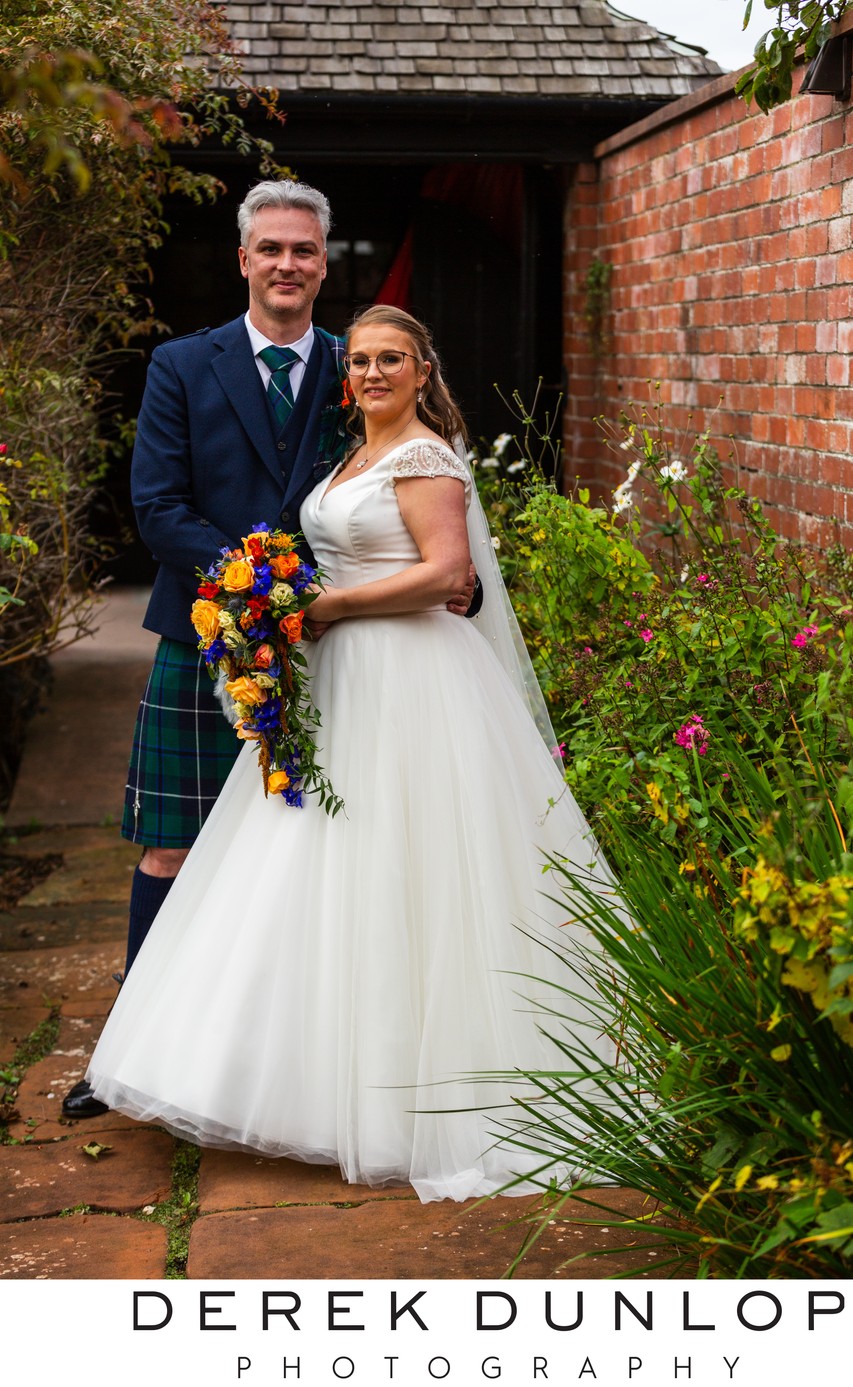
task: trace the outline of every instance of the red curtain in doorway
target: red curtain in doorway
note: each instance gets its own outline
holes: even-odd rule
[[[486,165],[453,164],[439,166],[429,171],[425,177],[420,192],[421,199],[440,202],[461,207],[487,224],[490,230],[518,251],[521,243],[523,178],[520,165]],[[387,304],[410,312],[412,276],[414,265],[414,226],[409,226],[389,271],[374,300],[378,304]]]

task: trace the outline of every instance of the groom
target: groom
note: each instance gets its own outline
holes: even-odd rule
[[[240,269],[249,286],[249,312],[230,323],[157,346],[149,366],[132,463],[132,496],[140,534],[161,565],[143,624],[161,638],[137,718],[121,834],[144,849],[132,881],[125,973],[129,968],[242,747],[213,696],[213,685],[199,656],[189,613],[197,594],[196,567],[205,570],[263,519],[273,526],[297,529],[300,503],[343,456],[347,440],[341,403],[344,342],[311,324],[312,306],[326,274],[326,241],[331,223],[329,203],[321,192],[303,183],[265,180],[251,189],[238,211]],[[68,1093],[61,1108],[67,1117],[88,1118],[106,1111],[83,1080]]]
[[[311,324],[312,306],[326,273],[326,242],[332,219],[328,202],[320,191],[299,182],[265,180],[251,189],[238,211],[240,270],[249,287],[248,313],[218,329],[207,329],[156,347],[149,367],[132,462],[132,497],[140,534],[160,564],[143,625],[162,637],[137,716],[121,835],[144,848],[132,882],[125,974],[131,966],[177,874],[223,786],[241,745],[214,697],[212,683],[199,656],[189,612],[197,595],[196,568],[207,570],[224,547],[233,547],[260,522],[296,530],[302,501],[342,458],[348,443],[341,400],[344,342]],[[70,1090],[61,1107],[66,1118],[91,1118],[106,1111],[83,1079]],[[473,569],[467,589],[448,607],[459,614],[475,614],[481,597],[472,601]]]

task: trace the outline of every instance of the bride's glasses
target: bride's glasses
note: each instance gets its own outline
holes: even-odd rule
[[[402,370],[406,356],[418,362],[418,358],[409,353],[398,351],[384,351],[373,357],[361,353],[347,354],[343,359],[345,370],[350,377],[359,377],[364,375],[368,372],[371,362],[375,361],[378,370],[384,375],[393,375],[398,373]]]

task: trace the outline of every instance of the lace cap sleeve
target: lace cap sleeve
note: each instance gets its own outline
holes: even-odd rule
[[[464,482],[466,493],[470,492],[471,478],[466,466],[449,447],[427,440],[416,439],[398,449],[390,462],[391,479],[395,484],[398,479],[416,477],[452,477]]]

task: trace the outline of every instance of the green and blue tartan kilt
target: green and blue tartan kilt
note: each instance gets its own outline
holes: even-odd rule
[[[129,841],[151,847],[177,848],[191,846],[219,795],[242,745],[214,696],[213,683],[195,647],[163,637],[160,641],[149,680],[138,711],[127,783],[121,833]]]

